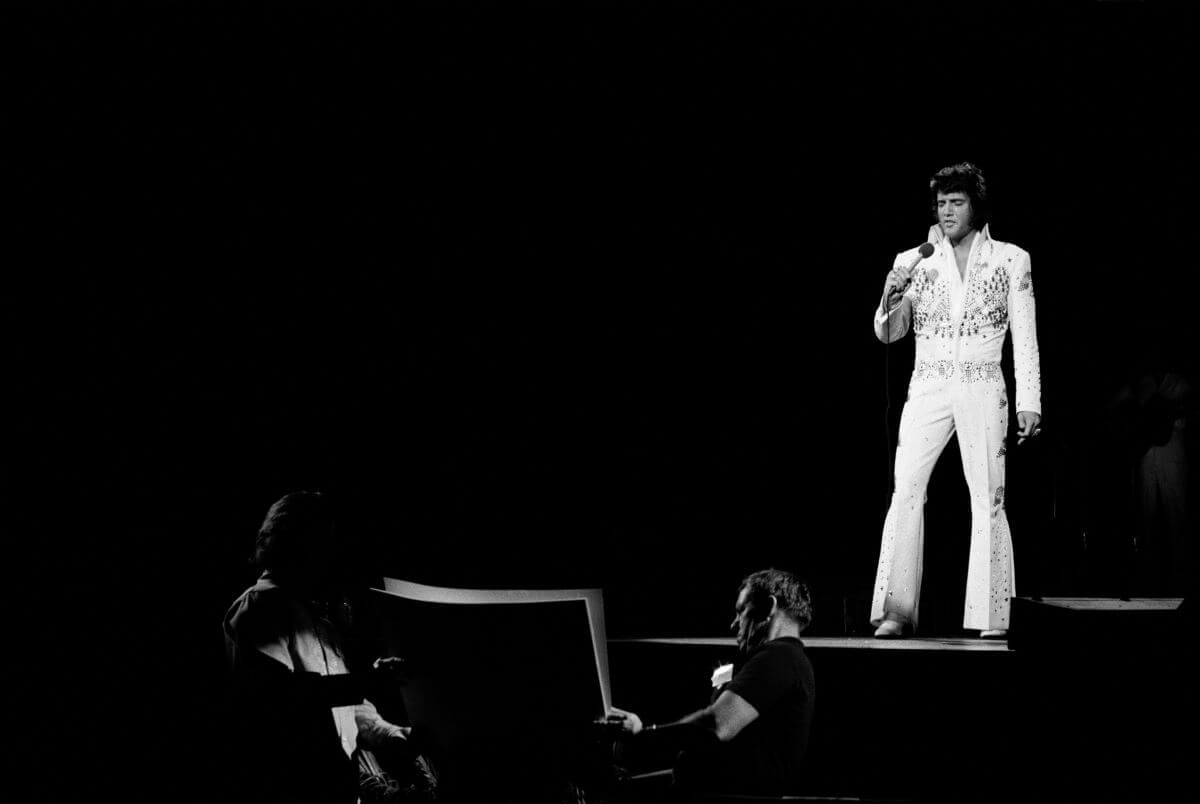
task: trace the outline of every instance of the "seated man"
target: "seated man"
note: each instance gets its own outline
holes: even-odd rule
[[[670,724],[644,726],[637,715],[614,708],[607,718],[627,736],[643,735],[637,739],[665,739],[684,749],[676,761],[674,772],[676,787],[692,791],[782,794],[797,783],[807,747],[814,702],[814,673],[798,636],[812,620],[809,588],[790,573],[770,569],[751,574],[741,583],[731,627],[737,634],[738,655],[727,683],[714,677],[714,692],[711,704]]]
[[[233,675],[237,728],[237,796],[242,800],[323,803],[431,800],[433,787],[428,769],[408,744],[409,730],[385,721],[364,694],[368,676],[349,674],[342,644],[346,605],[340,591],[345,568],[327,498],[313,491],[286,495],[271,506],[257,536],[253,560],[262,573],[255,584],[240,595],[229,610],[224,623],[227,651]],[[395,660],[380,660],[377,670]]]

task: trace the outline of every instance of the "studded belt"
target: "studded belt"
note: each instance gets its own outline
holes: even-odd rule
[[[912,381],[939,380],[948,380],[958,376],[963,383],[984,382],[995,382],[1004,381],[1000,362],[985,362],[938,360],[930,361],[918,360],[915,364],[912,377]]]

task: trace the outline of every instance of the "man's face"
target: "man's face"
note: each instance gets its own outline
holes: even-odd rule
[[[338,591],[340,586],[344,584],[349,569],[345,547],[341,542],[334,526],[330,526],[327,530],[307,543],[299,569],[301,581],[314,593],[322,595]]]
[[[735,632],[739,651],[746,652],[760,641],[765,628],[762,619],[766,612],[756,612],[751,610],[750,600],[751,596],[748,588],[744,587],[740,590],[735,606],[735,616],[730,625],[731,630]]]
[[[937,211],[938,221],[945,236],[956,242],[970,232],[973,227],[973,209],[969,198],[965,193],[957,192],[945,193],[937,192]]]

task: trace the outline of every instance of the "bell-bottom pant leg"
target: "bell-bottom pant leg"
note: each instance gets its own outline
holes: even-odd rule
[[[888,615],[916,626],[923,559],[924,520],[923,514],[927,488],[932,470],[954,431],[951,385],[947,380],[919,381],[914,379],[910,385],[909,396],[901,416],[895,462],[895,487],[884,525],[870,617],[871,624],[878,626]]]
[[[971,502],[971,534],[963,624],[967,630],[1004,629],[1009,628],[1010,602],[1016,586],[1011,536],[1005,509],[1005,492],[1006,438],[1008,418],[1007,395],[1002,377],[997,373],[986,378],[963,378],[955,396],[954,415],[963,467]]]

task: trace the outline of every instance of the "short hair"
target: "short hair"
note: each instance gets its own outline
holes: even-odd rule
[[[334,521],[332,507],[327,497],[319,491],[299,491],[286,494],[270,506],[256,537],[251,561],[254,566],[261,570],[295,566],[310,546],[331,538]]]
[[[802,631],[810,624],[813,615],[810,589],[804,581],[791,573],[778,569],[770,568],[752,573],[743,580],[738,590],[747,589],[752,599],[759,596],[774,596],[779,608],[799,624]]]
[[[981,169],[971,162],[963,162],[943,168],[933,175],[929,184],[930,188],[931,208],[936,221],[937,215],[937,193],[949,194],[955,192],[962,192],[970,198],[972,209],[972,228],[981,231],[990,219],[990,205],[985,177]]]

